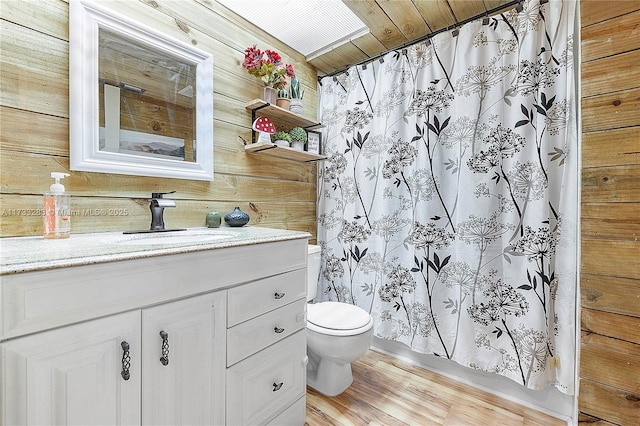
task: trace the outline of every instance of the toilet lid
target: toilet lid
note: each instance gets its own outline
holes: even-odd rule
[[[368,325],[371,320],[371,316],[364,310],[357,306],[346,303],[336,302],[320,302],[322,303],[308,304],[307,309],[307,321],[310,323],[322,328],[342,331],[358,329]]]

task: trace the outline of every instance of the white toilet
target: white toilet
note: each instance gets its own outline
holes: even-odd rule
[[[307,303],[307,353],[309,360],[307,367],[307,385],[327,396],[335,396],[340,394],[348,388],[352,382],[351,362],[355,361],[364,355],[371,346],[373,335],[373,319],[366,311],[357,306],[346,303],[334,302]],[[316,295],[321,261],[321,246],[309,245],[308,250],[308,285],[307,300],[312,301]]]

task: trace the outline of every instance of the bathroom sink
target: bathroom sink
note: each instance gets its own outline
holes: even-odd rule
[[[200,244],[208,243],[231,238],[235,235],[231,234],[222,233],[192,232],[187,232],[168,233],[146,234],[141,234],[129,235],[118,241],[118,244],[125,245],[156,245],[179,244],[183,245]]]

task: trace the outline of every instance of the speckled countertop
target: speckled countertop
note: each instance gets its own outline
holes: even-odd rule
[[[257,227],[245,226],[246,227],[190,228],[185,231],[176,231],[159,233],[125,234],[117,232],[82,234],[71,235],[69,239],[46,240],[42,237],[20,237],[0,238],[0,274],[8,274],[115,261],[136,259],[157,256],[248,245],[304,238],[310,238],[310,233]]]

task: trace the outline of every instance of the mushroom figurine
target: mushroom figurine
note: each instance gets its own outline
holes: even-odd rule
[[[253,130],[258,131],[259,135],[257,143],[271,143],[270,135],[274,134],[276,132],[276,128],[270,119],[266,117],[258,117],[254,122],[252,126]]]

